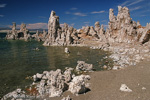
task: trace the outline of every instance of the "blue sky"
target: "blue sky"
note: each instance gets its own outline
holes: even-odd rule
[[[117,5],[126,6],[130,9],[130,12],[131,16],[134,21],[140,21],[140,22],[144,27],[148,21],[149,24],[150,22],[150,0],[0,0],[0,27],[10,27],[13,21],[17,23],[17,27],[19,27],[21,23],[26,23],[28,28],[47,28],[47,24],[50,14],[51,10],[54,10],[56,13],[60,18],[60,24],[66,23],[78,29],[80,27],[90,25],[88,26],[93,26],[96,21],[100,21],[100,24],[104,24],[107,27],[109,19],[109,9],[112,8],[114,9],[115,15],[117,15],[118,11]]]

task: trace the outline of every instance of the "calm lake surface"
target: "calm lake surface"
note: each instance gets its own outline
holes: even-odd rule
[[[107,62],[108,59],[104,59],[102,58],[109,54],[110,53],[99,50],[94,50],[90,49],[87,47],[68,47],[71,53],[69,54],[65,54],[64,52],[64,48],[66,47],[44,47],[42,42],[32,41],[27,42],[19,40],[10,40],[0,39],[0,97],[18,88],[23,88],[28,85],[32,83],[32,82],[33,81],[24,79],[28,76],[32,76],[37,73],[41,73],[44,71],[55,70],[59,68],[60,69],[64,70],[65,67],[76,67],[78,59],[79,60],[84,61],[87,63],[93,64],[96,69],[97,70],[101,70],[102,65],[106,65],[110,63]],[[33,50],[38,47],[39,51]]]

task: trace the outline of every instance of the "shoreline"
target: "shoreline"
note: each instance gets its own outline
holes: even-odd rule
[[[150,60],[146,60],[148,61],[143,61],[139,63],[135,66],[130,66],[122,70],[113,71],[115,70],[107,71],[98,71],[91,73],[90,72],[91,80],[88,82],[91,83],[90,89],[92,90],[84,94],[81,94],[78,96],[73,95],[69,92],[68,91],[63,94],[64,98],[65,97],[69,95],[74,100],[149,100],[150,96],[150,86],[149,82],[150,78],[150,68],[149,66],[150,62],[149,62]],[[121,84],[125,84],[133,91],[131,92],[123,92],[119,90]],[[61,100],[62,97],[54,97],[56,98],[51,98],[51,100]],[[48,100],[47,98],[46,100]]]
[[[91,78],[91,80],[87,82],[90,83],[90,91],[89,91],[85,94],[79,94],[79,96],[76,96],[70,92],[66,91],[63,93],[61,97],[53,97],[49,99],[54,100],[59,100],[63,97],[67,97],[68,95],[74,100],[92,100],[90,99],[97,100],[99,99],[104,100],[108,100],[112,99],[119,100],[126,100],[127,97],[128,99],[129,100],[138,99],[140,100],[139,97],[142,97],[142,99],[143,100],[147,100],[147,94],[149,94],[150,92],[150,91],[147,91],[150,87],[150,85],[148,85],[148,82],[144,83],[149,77],[143,79],[143,77],[148,76],[150,76],[148,68],[148,66],[150,63],[149,61],[144,61],[149,59],[150,57],[150,51],[143,48],[144,47],[146,48],[147,46],[143,46],[131,47],[133,46],[128,44],[126,48],[125,44],[121,44],[119,45],[115,44],[108,47],[101,49],[106,49],[106,51],[111,52],[111,55],[115,55],[115,56],[111,58],[114,60],[114,66],[119,66],[111,69],[113,70],[101,71],[97,71],[90,73],[89,74]],[[122,84],[128,84],[126,85],[134,91],[130,93],[121,92],[119,89],[121,85]],[[100,49],[100,47],[96,46],[91,47],[91,49]],[[136,81],[136,86],[140,92],[139,94],[134,85],[134,81],[135,83]],[[146,88],[146,90],[139,90],[139,87],[142,86],[141,89],[144,88]],[[144,92],[142,91],[146,91],[146,93],[144,97],[143,98],[142,95]],[[129,63],[126,63],[126,57],[128,57],[127,60],[128,58]],[[135,64],[130,62],[131,60],[135,60]],[[135,93],[136,94],[140,95],[139,96],[137,99]],[[138,56],[136,60],[136,55],[139,55],[139,58]],[[89,47],[90,49],[90,45],[85,47]],[[141,70],[141,66],[139,65],[143,65]],[[146,74],[145,71],[148,71]],[[144,84],[145,85],[140,85],[140,84]],[[126,56],[125,58],[124,56],[125,54]],[[130,58],[132,55],[132,59]],[[121,64],[119,62],[121,61]],[[123,65],[120,65],[122,64],[123,62]],[[146,66],[146,67],[143,66],[147,65]],[[141,77],[141,79],[138,78]],[[102,95],[102,96],[100,95],[101,93]],[[108,96],[109,94],[110,96],[110,97]],[[143,80],[141,81],[138,80]],[[121,96],[116,96],[119,95]]]

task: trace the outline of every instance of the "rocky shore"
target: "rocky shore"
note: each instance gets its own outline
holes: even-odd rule
[[[115,16],[112,9],[109,10],[109,26],[105,32],[103,25],[100,26],[100,23],[98,22],[95,23],[95,28],[91,26],[84,27],[81,29],[77,30],[72,27],[69,27],[65,22],[64,27],[60,27],[59,22],[59,18],[54,11],[52,11],[48,22],[48,33],[44,35],[42,41],[44,41],[44,46],[87,46],[93,49],[101,49],[106,51],[110,51],[112,54],[108,57],[114,60],[114,65],[111,69],[116,70],[123,69],[128,66],[134,66],[138,64],[142,61],[150,58],[150,24],[147,24],[146,27],[142,27],[139,22],[134,22],[130,16],[129,8],[125,7],[118,6],[118,14],[119,15]],[[71,72],[74,71],[81,72],[88,71],[92,71],[93,67],[91,64],[88,64],[83,61],[79,61],[76,69],[68,68],[63,72],[59,69],[55,71],[45,71],[41,74],[37,73],[37,74],[33,76],[34,83],[30,87],[29,91],[32,95],[36,96],[37,99],[44,98],[46,99],[52,97],[57,97],[62,96],[63,92],[68,91],[76,95],[87,92],[86,97],[82,95],[79,98],[72,96],[79,99],[73,99],[76,100],[89,100],[93,99],[94,100],[99,100],[99,97],[103,100],[108,100],[112,99],[119,100],[126,100],[125,95],[129,94],[124,94],[118,90],[114,89],[113,86],[119,89],[118,85],[121,86],[121,84],[127,84],[130,79],[133,79],[131,75],[136,75],[136,72],[132,71],[135,70],[140,73],[140,66],[134,68],[128,68],[123,71],[117,72],[113,71],[95,72],[91,74],[91,78],[89,75],[76,75]],[[24,92],[19,89],[8,94],[4,96],[4,100],[8,98],[12,98],[16,99],[19,98],[26,97]],[[64,97],[62,100],[70,100],[71,98],[67,94],[65,99]],[[96,91],[104,96],[100,97],[97,92],[95,98],[93,94]],[[115,92],[124,96],[124,98],[119,96],[117,98],[114,92]],[[90,84],[86,83],[90,78],[92,80]],[[133,97],[128,96],[129,100],[133,99],[137,99]],[[104,66],[105,68],[110,69],[109,66]],[[36,36],[36,38],[39,38],[38,32]],[[12,29],[11,35],[12,32],[13,34],[15,29]],[[148,100],[146,96],[143,100]],[[128,71],[132,73],[128,75]],[[124,77],[126,81],[122,81]],[[30,99],[30,95],[26,96]],[[109,98],[108,93],[111,93]],[[139,75],[141,78],[145,77]],[[143,75],[149,75],[148,73]],[[102,83],[98,82],[102,80]],[[102,85],[106,83],[108,85]],[[105,91],[108,97],[104,93]],[[92,94],[89,97],[88,94]],[[140,100],[140,97],[136,98]],[[143,85],[143,90],[145,89]],[[129,79],[126,77],[130,77]],[[88,92],[88,90],[92,90]],[[122,74],[125,76],[120,75]],[[140,83],[144,84],[143,82]],[[115,76],[119,75],[121,76]],[[141,70],[144,71],[146,70]],[[114,77],[114,82],[113,80]]]
[[[33,82],[29,87],[24,90],[26,91],[24,91],[20,89],[16,89],[16,90],[5,95],[2,99],[2,100],[13,99],[11,100],[16,99],[20,100],[24,99],[26,100],[27,99],[31,100],[32,99],[41,99],[55,97],[59,97],[66,91],[70,91],[72,94],[77,95],[84,93],[86,93],[89,89],[89,83],[85,83],[89,80],[90,80],[90,76],[88,75],[81,74],[79,73],[85,71],[87,72],[92,71],[93,67],[93,65],[92,64],[88,64],[83,61],[78,61],[78,63],[76,67],[76,69],[70,68],[66,68],[66,70],[64,72],[59,69],[55,70],[57,71],[50,70],[52,71],[45,71],[41,74],[38,73],[32,77],[33,81]],[[64,100],[68,100],[69,97],[65,98],[64,99]],[[73,72],[74,70],[74,74]]]

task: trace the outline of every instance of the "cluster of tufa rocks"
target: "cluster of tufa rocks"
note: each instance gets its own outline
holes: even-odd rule
[[[37,33],[34,35],[32,36],[35,38],[39,41],[44,41],[44,46],[66,46],[71,45],[88,46],[88,45],[94,43],[94,41],[97,41],[97,44],[103,44],[110,43],[108,44],[117,43],[139,43],[143,44],[149,41],[150,37],[150,24],[147,24],[145,28],[141,26],[139,21],[137,22],[133,21],[130,15],[129,9],[126,7],[124,7],[118,6],[118,14],[116,17],[114,14],[114,10],[112,9],[109,10],[109,20],[108,27],[105,32],[104,26],[102,25],[98,22],[95,23],[95,27],[91,26],[82,27],[82,29],[75,30],[77,29],[74,28],[69,26],[68,24],[64,23],[63,27],[60,27],[59,18],[54,11],[51,12],[50,17],[48,23],[48,33],[45,31],[43,31],[43,34],[39,34],[38,30]],[[21,27],[20,31],[17,31],[16,28],[16,24],[14,23],[11,31],[7,34],[6,38],[9,39],[22,39],[22,38],[26,40],[30,37],[28,33],[30,32],[26,29],[26,25],[24,24],[21,25]],[[88,44],[89,40],[92,40],[92,43],[91,42]]]
[[[37,29],[36,34],[34,34],[32,35],[32,39],[34,39],[38,41],[45,41],[46,39],[47,33],[44,29],[43,32],[40,33]]]
[[[107,41],[108,39],[109,43],[113,43],[115,42],[120,43],[122,42],[127,43],[131,43],[138,42],[143,44],[144,43],[148,41],[149,41],[150,37],[150,28],[148,23],[146,27],[142,27],[139,22],[137,22],[133,21],[131,17],[130,16],[129,9],[126,7],[124,7],[118,6],[118,14],[119,15],[115,16],[113,11],[115,10],[111,9],[109,11],[109,26],[106,32],[107,36]]]
[[[140,24],[140,22],[134,22],[130,16],[129,9],[126,7],[124,7],[118,6],[118,14],[116,17],[114,14],[113,9],[110,9],[109,12],[109,22],[108,29],[105,30],[103,25],[99,25],[101,24],[98,22],[95,23],[95,27],[91,26],[83,27],[82,28],[77,30],[72,27],[69,27],[66,23],[62,26],[64,27],[60,27],[59,21],[59,17],[57,16],[56,15],[54,11],[52,11],[48,22],[48,34],[44,43],[45,46],[55,45],[59,46],[70,45],[76,45],[78,44],[86,46],[89,44],[85,42],[87,41],[85,40],[91,40],[98,41],[99,44],[103,44],[110,43],[108,44],[117,43],[139,43],[144,44],[144,43],[149,41],[150,35],[150,24],[146,24],[148,25],[146,27],[142,27]]]
[[[26,41],[30,39],[31,39],[31,34],[30,36],[29,32],[26,27],[26,24],[22,23],[20,27],[20,30],[16,30],[16,23],[13,23],[12,28],[12,30],[7,33],[6,38],[7,39],[15,40],[18,39],[22,39]]]
[[[58,97],[62,95],[62,93],[68,90],[69,91],[73,94],[77,95],[83,93],[87,92],[89,87],[89,83],[85,83],[89,80],[90,80],[90,76],[88,75],[81,75],[75,76],[73,73],[74,68],[66,68],[66,70],[64,72],[59,69],[55,70],[57,71],[50,70],[52,71],[45,71],[41,74],[37,73],[37,74],[33,76],[33,81],[34,81],[30,87],[29,87],[28,91],[24,92],[25,91],[21,91],[21,89],[18,89],[5,95],[2,100],[13,98],[14,99],[21,99],[28,98],[30,99],[34,97],[32,96],[36,96],[36,98],[42,98],[42,99],[48,96],[49,97]],[[68,96],[69,97],[64,97],[63,100],[70,100],[72,99]],[[89,71],[92,69],[89,69],[86,65],[84,69],[85,70]],[[26,92],[28,92],[29,95],[26,94]],[[82,69],[80,70],[81,72],[82,70]],[[75,70],[78,71],[80,71],[79,70]],[[84,61],[79,61],[82,62]],[[79,65],[76,66],[78,67]],[[79,68],[75,68],[77,69]]]

